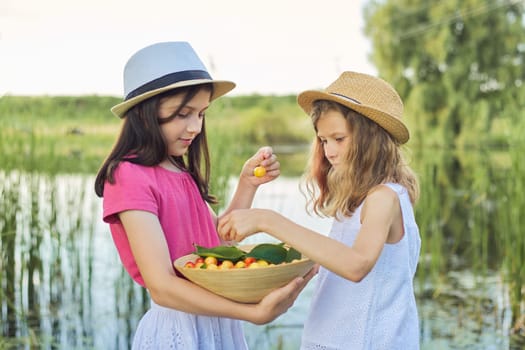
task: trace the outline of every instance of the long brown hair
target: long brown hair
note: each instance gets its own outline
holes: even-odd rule
[[[314,101],[311,116],[314,128],[317,133],[317,122],[324,113],[330,110],[340,111],[348,123],[351,134],[351,146],[346,152],[344,161],[340,169],[336,171],[331,165],[325,156],[323,146],[317,136],[313,141],[307,168],[303,178],[303,192],[308,198],[308,203],[316,214],[334,217],[338,215],[350,216],[375,186],[389,182],[397,183],[407,188],[412,204],[417,201],[419,194],[419,184],[415,174],[405,161],[401,151],[400,144],[375,122],[348,108],[335,102],[323,100]]]
[[[210,83],[187,87],[177,88],[155,96],[140,103],[130,109],[124,118],[122,128],[114,147],[100,168],[95,181],[95,192],[99,197],[103,197],[105,182],[114,183],[114,172],[120,162],[125,161],[146,166],[156,166],[167,158],[178,167],[189,172],[196,183],[203,199],[212,205],[217,203],[217,198],[209,193],[210,167],[210,158],[206,134],[205,117],[203,120],[201,132],[192,142],[186,155],[174,157],[168,154],[168,150],[160,125],[176,118],[180,111],[202,88],[213,93],[213,87]],[[161,99],[178,94],[184,94],[184,98],[180,106],[170,117],[159,119],[158,112]]]

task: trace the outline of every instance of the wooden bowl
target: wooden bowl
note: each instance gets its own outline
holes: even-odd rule
[[[214,293],[235,301],[245,303],[258,303],[262,298],[275,289],[284,286],[296,277],[303,276],[313,267],[314,262],[303,256],[300,260],[288,263],[284,263],[276,265],[257,268],[239,268],[211,270],[195,268],[184,267],[185,263],[189,261],[195,261],[199,256],[195,254],[190,254],[181,257],[175,260],[174,265],[177,270],[190,281]],[[248,252],[255,245],[238,247]]]

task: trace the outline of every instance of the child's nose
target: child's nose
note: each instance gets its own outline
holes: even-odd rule
[[[202,125],[202,118],[199,117],[201,116],[196,115],[194,116],[193,116],[189,119],[187,127],[188,131],[195,133],[196,133],[200,132]]]
[[[327,158],[332,158],[336,156],[337,154],[336,149],[332,144],[328,143],[327,143],[325,147],[325,154]]]

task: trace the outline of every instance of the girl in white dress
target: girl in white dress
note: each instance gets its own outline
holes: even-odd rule
[[[334,218],[332,229],[328,235],[318,233],[301,226],[271,210],[263,209],[235,210],[219,221],[219,232],[223,239],[240,241],[254,233],[265,232],[291,245],[321,265],[311,306],[304,328],[301,349],[330,350],[342,349],[393,350],[411,350],[419,348],[419,324],[413,285],[420,249],[420,234],[414,218],[413,205],[419,196],[419,186],[416,176],[403,159],[400,146],[409,140],[409,132],[402,120],[403,104],[397,92],[385,81],[369,75],[353,72],[345,72],[326,89],[305,91],[298,96],[298,104],[311,116],[316,133],[308,169],[305,175],[306,192],[315,213]]]

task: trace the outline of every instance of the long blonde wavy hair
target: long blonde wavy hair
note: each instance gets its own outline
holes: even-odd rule
[[[307,167],[302,180],[302,192],[307,198],[308,210],[314,212],[320,216],[338,217],[339,215],[351,216],[355,210],[363,201],[371,190],[378,185],[390,182],[400,184],[407,189],[412,203],[415,204],[419,196],[419,184],[416,176],[403,157],[400,145],[391,135],[376,123],[360,114],[338,103],[325,100],[319,100],[314,102],[311,116],[314,128],[317,133],[317,122],[325,112],[332,110],[341,112],[347,121],[351,134],[351,145],[344,156],[344,160],[337,172],[331,165],[325,156],[323,146],[318,137],[314,138]]]

